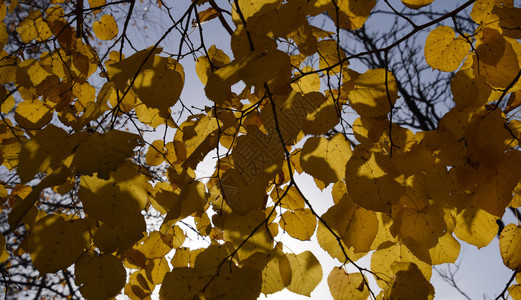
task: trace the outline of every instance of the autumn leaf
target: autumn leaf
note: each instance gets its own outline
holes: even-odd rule
[[[362,274],[358,273],[347,273],[341,268],[334,268],[330,273],[328,277],[328,283],[330,290],[331,294],[335,300],[344,299],[352,299],[363,300],[369,298],[369,290],[367,284],[367,280]]]
[[[403,4],[408,7],[410,8],[417,9],[430,4],[435,0],[402,0]]]
[[[302,149],[301,158],[301,165],[304,171],[323,181],[327,184],[335,182],[343,178],[345,171],[345,166],[351,156],[351,147],[349,143],[342,134],[338,134],[330,139],[318,137],[313,137],[307,140],[306,141]]]
[[[499,238],[499,243],[501,255],[503,259],[504,264],[508,267],[512,269],[517,270],[521,269],[521,262],[520,258],[518,254],[520,250],[521,246],[521,227],[513,224],[509,224],[503,229]]]
[[[66,268],[75,262],[89,245],[88,227],[84,220],[80,220],[66,221],[61,215],[49,215],[35,222],[27,247],[34,265],[41,274],[50,273]]]
[[[111,15],[103,15],[99,20],[93,23],[93,30],[97,37],[102,40],[110,40],[116,37],[118,33],[118,30],[117,25],[113,16]]]
[[[111,255],[105,254],[99,256],[91,251],[86,252],[75,265],[75,283],[80,286],[81,293],[88,299],[100,299],[113,297],[118,294],[125,284],[126,274],[124,267],[119,259]]]
[[[398,98],[396,83],[393,75],[389,72],[382,69],[375,69],[373,70],[369,70],[357,78],[354,83],[354,89],[348,92],[348,96],[351,105],[361,117],[378,117],[387,115]]]
[[[425,48],[425,57],[428,64],[433,68],[441,71],[450,72],[457,69],[469,51],[470,45],[463,37],[459,36],[454,39],[454,32],[452,28],[445,26],[438,27],[430,32],[427,38]]]
[[[300,240],[309,240],[315,231],[317,221],[316,218],[309,209],[300,209],[292,212],[288,211],[282,214],[279,223],[282,229],[288,232],[289,235]]]
[[[291,269],[291,282],[285,287],[289,290],[300,295],[310,296],[311,292],[318,284],[322,279],[323,274],[321,265],[314,255],[310,251],[306,251],[299,254],[286,254],[283,256],[281,264],[285,265]]]

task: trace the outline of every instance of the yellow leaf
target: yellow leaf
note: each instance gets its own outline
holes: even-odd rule
[[[152,259],[156,258],[160,258],[166,255],[172,249],[172,245],[168,240],[168,236],[162,234],[158,231],[153,231],[148,234],[144,241],[142,247],[141,245],[142,252],[146,257]]]
[[[140,270],[132,273],[130,275],[124,289],[126,295],[132,299],[138,298],[141,299],[150,299],[151,292],[152,294],[151,289],[153,289],[153,285],[145,278],[146,276],[142,275],[146,272],[144,270]]]
[[[175,201],[165,217],[163,223],[161,227],[163,231],[171,225],[181,219],[185,218],[190,215],[196,212],[203,212],[207,203],[205,187],[204,183],[199,181],[195,181],[188,184],[183,187],[179,196]]]
[[[435,0],[402,0],[403,4],[408,7],[413,9],[417,9],[430,4]]]
[[[336,41],[332,40],[323,40],[318,43],[318,49],[317,51],[320,59],[319,62],[319,69],[331,68],[330,71],[334,73],[339,73],[342,66],[347,66],[348,62],[344,62],[341,66],[340,63],[345,57],[345,52],[338,46]],[[334,67],[332,66],[337,65]]]
[[[73,70],[76,76],[85,79],[91,76],[98,68],[99,59],[95,50],[88,44],[83,43],[82,39],[78,38],[78,39],[73,40],[71,48],[73,49],[71,54]]]
[[[6,16],[7,8],[6,2],[5,1],[0,4],[0,20],[2,20],[3,21]]]
[[[262,271],[262,275],[263,281],[262,285],[261,292],[267,295],[275,293],[284,289],[291,280],[291,272],[287,270],[281,269],[280,264],[281,256],[275,256],[268,262]]]
[[[32,139],[22,144],[22,148],[19,155],[19,159],[18,174],[22,182],[27,182],[33,179],[36,174],[40,172],[48,172],[50,168],[55,169],[61,166],[65,160],[71,153],[76,144],[70,139],[66,131],[51,124],[46,127],[35,134]]]
[[[148,261],[147,265],[146,266],[146,272],[147,278],[152,284],[157,285],[162,283],[166,274],[166,273],[170,271],[167,260],[166,261],[165,257],[159,257],[161,258],[156,258]]]
[[[417,257],[405,244],[401,243],[386,242],[380,245],[380,247],[375,251],[371,257],[371,270],[382,279],[376,281],[382,289],[388,289],[390,281],[393,277],[393,272],[391,268],[394,262],[414,263],[420,269],[423,279],[430,280],[432,273],[431,261],[424,261],[429,258],[427,252],[427,257],[423,257],[423,253],[418,253],[422,258]]]
[[[162,140],[154,140],[149,147],[145,157],[147,165],[154,166],[160,165],[164,160],[164,157],[166,154],[164,141]],[[175,149],[171,149],[171,151],[174,150]]]
[[[7,251],[6,247],[6,243],[5,238],[3,234],[0,234],[0,263],[4,263],[9,257],[9,253]]]
[[[439,206],[433,205],[428,205],[422,208],[417,202],[411,201],[412,205],[404,206],[398,209],[393,209],[393,218],[395,222],[395,226],[400,228],[398,233],[402,239],[411,238],[428,248],[434,247],[437,243],[439,238],[444,234],[447,228],[444,218],[444,212]],[[408,197],[407,192],[403,197]]]
[[[457,108],[461,110],[467,107],[477,107],[487,103],[492,96],[493,96],[492,89],[489,85],[479,80],[474,80],[476,79],[474,75],[473,70],[469,68],[470,69],[465,69],[459,70],[451,80],[451,91]]]
[[[198,20],[200,24],[202,24],[211,20],[219,16],[220,13],[216,10],[213,8],[209,8],[205,10],[198,13]]]
[[[361,273],[347,273],[341,268],[335,267],[330,273],[328,277],[328,283],[330,292],[334,300],[366,300],[369,296],[369,291],[368,282]]]
[[[520,52],[517,41],[512,41],[507,39],[496,30],[489,28],[483,28],[483,36],[476,44],[477,57],[473,59],[473,68],[474,74],[479,74],[490,84],[495,88],[504,89],[512,83],[520,69],[520,65],[518,57]],[[518,84],[509,91],[515,91],[519,89]]]
[[[236,3],[239,3],[238,8],[234,8],[233,12],[234,12],[233,16],[239,23],[240,21],[239,17],[237,14],[237,9],[240,9],[246,21],[252,16],[257,15],[261,15],[273,10],[278,7],[282,0],[271,0],[267,1],[261,0],[240,0]]]
[[[336,259],[342,263],[348,263],[346,256],[354,262],[367,254],[366,252],[360,252],[356,253],[353,247],[346,246],[343,240],[338,241],[334,235],[320,222],[317,229],[317,240],[321,248],[328,253],[331,257]],[[329,224],[328,220],[325,221]],[[344,251],[340,248],[343,247]]]
[[[18,64],[20,63],[20,59],[9,55],[5,50],[1,50],[0,55],[0,68],[3,70],[0,73],[0,84],[6,84],[11,83],[17,81],[16,75],[17,77]]]
[[[309,240],[314,233],[317,223],[317,219],[312,213],[310,209],[300,209],[293,211],[287,211],[282,214],[279,224],[283,230],[287,231],[288,234],[293,237],[300,240]]]
[[[104,253],[112,253],[118,251],[118,255],[122,254],[136,242],[142,238],[146,229],[146,224],[141,213],[135,214],[137,213],[128,214],[130,213],[126,213],[117,216],[120,219],[116,219],[109,223],[105,223],[101,221],[96,222],[97,226],[96,230],[93,236],[94,245],[100,249]]]
[[[20,23],[16,29],[19,34],[20,34],[20,38],[24,43],[28,43],[35,39],[39,42],[44,41],[48,39],[52,36],[52,32],[47,24],[43,19],[42,14],[39,10],[33,10],[26,16],[24,20]]]
[[[77,147],[75,156],[71,167],[81,174],[91,174],[96,173],[99,178],[109,179],[109,172],[114,170],[128,158],[133,156],[134,152],[133,149],[140,144],[141,140],[140,136],[127,132],[115,130],[111,130],[103,135],[96,132],[84,138]]]
[[[483,247],[489,244],[496,235],[498,231],[498,226],[496,222],[498,218],[481,209],[473,208],[467,208],[457,215],[456,220],[457,224],[454,233],[458,238],[479,248]]]
[[[329,208],[328,210],[322,217],[332,229],[336,231],[347,247],[352,248],[356,252],[366,252],[372,249],[370,247],[378,231],[378,220],[374,212],[365,209],[355,204],[345,192],[335,205]]]
[[[84,210],[89,216],[101,221],[112,224],[125,219],[128,215],[140,215],[140,211],[144,208],[147,202],[146,178],[140,173],[127,165],[122,165],[107,181],[94,176],[82,176],[78,195],[84,206]]]
[[[196,62],[196,72],[198,76],[202,83],[206,85],[208,77],[208,74],[212,72],[212,66],[211,68],[210,61],[215,71],[215,70],[223,67],[230,63],[230,58],[223,51],[219,49],[213,44],[208,50],[208,57],[199,57]]]
[[[285,287],[289,290],[300,295],[309,296],[322,279],[323,273],[321,265],[312,252],[306,251],[297,255],[297,254],[288,253],[283,256],[280,263],[288,266],[291,270],[291,282]]]
[[[275,50],[266,53],[259,51],[252,52],[240,59],[236,59],[224,67],[208,74],[208,81],[205,88],[205,92],[208,98],[213,101],[219,106],[223,106],[231,94],[231,86],[240,80],[244,81],[247,86],[263,86],[265,82],[270,82],[274,85],[281,85],[285,83],[289,83],[291,66],[289,56],[285,53],[279,50]]]
[[[344,177],[346,168],[345,167],[352,153],[350,144],[342,134],[337,134],[330,139],[322,137],[313,137],[308,139],[302,148],[301,159],[301,166],[305,172],[322,181],[327,185],[340,180]]]
[[[170,272],[165,275],[163,282],[159,291],[159,296],[161,300],[172,299],[192,299],[201,293],[203,288],[211,277],[211,275],[202,274],[192,268],[184,267],[180,268],[175,268]]]
[[[295,1],[285,3],[274,9],[261,15],[257,14],[249,19],[246,25],[249,30],[256,35],[261,36],[267,36],[271,38],[275,38],[280,37],[285,38],[292,32],[296,30],[303,25],[307,23],[303,8],[304,7],[303,2]],[[286,18],[291,14],[292,18]]]
[[[208,287],[205,292],[205,299],[216,299],[220,298],[225,299],[257,299],[260,295],[262,281],[261,272],[253,268],[245,266],[241,268],[229,267],[229,264],[225,264],[219,275]]]
[[[212,228],[213,228],[209,217],[207,213],[205,212],[200,212],[195,214],[194,221],[196,224],[196,228],[200,235],[204,236],[208,236],[210,233]]]
[[[521,8],[515,7],[507,7],[493,6],[492,13],[497,15],[497,19],[500,21],[497,25],[501,28],[503,36],[509,37],[515,39],[520,39],[521,37],[518,27],[518,21],[521,17]]]
[[[300,93],[305,93],[303,94],[314,92],[320,92],[320,78],[318,73],[311,73],[313,74],[308,74],[298,79],[298,80],[291,84],[291,87],[296,91]],[[306,66],[302,69],[303,73],[310,72],[314,72],[313,68],[309,67],[310,66]],[[302,75],[296,72],[295,77]]]
[[[395,274],[395,278],[394,283],[391,289],[386,291],[388,295],[389,299],[428,299],[432,300],[434,297],[434,288],[430,282],[423,276],[416,264],[409,262],[401,263],[403,262],[397,262],[392,265],[394,270],[398,269],[398,271],[393,271]]]
[[[445,26],[440,26],[430,32],[427,38],[424,50],[425,52],[425,58],[428,64],[434,69],[446,72],[450,72],[458,69],[461,63],[469,51],[470,49],[470,44],[461,36],[454,38],[455,33],[451,27]]]
[[[19,103],[15,111],[15,119],[19,126],[25,129],[39,129],[48,124],[51,120],[53,115],[54,105],[51,103],[38,100],[39,99],[35,99],[31,101],[26,100]]]
[[[288,38],[292,38],[299,49],[301,54],[307,56],[312,55],[317,52],[318,47],[317,38],[314,31],[318,31],[316,27],[310,25],[305,21],[300,27],[288,34]],[[326,34],[324,37],[332,37]]]
[[[76,285],[80,286],[80,291],[85,298],[90,299],[106,299],[114,297],[118,294],[124,286],[126,281],[126,272],[120,260],[112,255],[97,255],[91,251],[87,251],[75,265],[75,281]]]
[[[385,116],[389,113],[397,98],[398,98],[396,82],[394,76],[389,72],[383,69],[371,69],[359,76],[354,83],[354,89],[348,92],[348,98],[351,105],[361,117],[378,117]],[[390,93],[388,98],[387,90]]]
[[[345,0],[339,0],[336,5],[327,5],[328,13],[335,22],[341,28],[349,30],[354,30],[358,29],[362,27],[369,16],[371,11],[376,4],[376,0],[359,1]],[[337,12],[336,7],[338,7],[338,15]]]
[[[0,49],[3,49],[4,47],[7,43],[9,35],[8,34],[6,24],[2,22],[1,24],[0,22]]]
[[[501,255],[503,259],[504,264],[508,267],[516,271],[521,271],[521,225],[509,224],[502,230],[499,240],[499,244]]]
[[[134,82],[133,89],[142,102],[148,107],[159,109],[160,115],[164,117],[170,114],[169,110],[171,106],[175,105],[181,93],[184,83],[184,72],[181,65],[171,58],[166,58],[154,55],[152,68],[141,69]]]
[[[108,75],[110,80],[116,83],[116,86],[123,92],[126,88],[129,80],[131,80],[138,72],[139,69],[141,73],[146,69],[153,68],[154,59],[155,55],[161,52],[161,48],[149,48],[137,52],[121,61],[114,63],[110,64],[107,68]]]
[[[517,151],[510,151],[505,153],[499,164],[493,166],[481,165],[475,173],[476,178],[474,179],[475,183],[471,187],[471,199],[472,206],[482,209],[499,218],[503,216],[505,209],[512,199],[512,192],[515,188],[521,175],[521,152]]]
[[[171,261],[171,264],[174,269],[177,268],[187,267],[189,264],[190,253],[190,249],[186,247],[181,247],[177,249],[176,249],[175,253]]]
[[[163,117],[159,109],[150,107],[148,107],[144,104],[138,99],[136,99],[135,112],[140,122],[154,128],[158,127],[160,125],[166,124],[172,128],[176,128],[177,124],[174,121],[171,116]]]
[[[237,255],[242,260],[247,258],[257,252],[267,253],[273,249],[273,241],[266,229],[266,227],[262,226],[250,237],[253,228],[257,227],[266,217],[263,211],[253,210],[244,216],[234,213],[226,217],[224,224],[224,240],[232,243],[233,246],[237,247],[243,243],[246,239],[246,241],[238,250]]]
[[[92,24],[92,28],[97,37],[102,40],[110,40],[116,37],[118,33],[118,28],[114,18],[112,15],[103,15],[100,19],[100,20],[95,22]]]
[[[437,244],[433,247],[429,249],[429,253],[432,261],[432,265],[447,263],[454,263],[458,257],[460,252],[460,243],[453,236],[451,232],[445,232],[447,233],[439,238]]]
[[[103,6],[106,4],[106,0],[88,0],[90,8],[93,8]],[[97,13],[101,12],[101,9],[97,9],[99,10],[93,10],[94,14],[99,14]]]
[[[40,198],[40,193],[46,188],[55,186],[63,184],[71,174],[69,168],[62,167],[55,170],[50,174],[44,177],[37,185],[33,187],[32,191],[9,212],[8,222],[11,228],[16,228],[22,220],[26,214],[34,205]]]
[[[306,206],[304,200],[295,187],[296,186],[290,186],[289,190],[280,203],[281,207],[292,210],[302,209]],[[274,189],[270,195],[274,202],[277,202],[282,196],[284,192],[281,188],[277,189]]]
[[[520,300],[521,298],[521,284],[516,284],[514,285],[513,285],[508,288],[508,292],[512,299],[516,300]]]
[[[470,15],[474,21],[478,24],[485,23],[493,16],[492,11],[495,6],[501,6],[499,7],[505,6],[510,8],[513,7],[513,0],[477,0],[473,5]]]
[[[28,251],[35,267],[41,274],[50,273],[67,268],[77,260],[89,245],[90,241],[87,224],[83,220],[65,221],[60,215],[51,214],[39,220],[34,224],[28,243]]]
[[[346,169],[346,183],[349,194],[355,203],[362,207],[371,210],[385,212],[390,212],[391,206],[398,201],[403,194],[405,189],[397,180],[399,174],[393,162],[388,156],[381,153],[365,153],[357,147],[347,164]]]

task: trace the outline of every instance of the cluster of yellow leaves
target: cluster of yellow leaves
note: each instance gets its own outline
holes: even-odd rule
[[[308,23],[309,18],[326,12],[340,29],[355,30],[364,25],[376,1],[237,0],[231,8],[235,30],[231,36],[232,56],[212,45],[196,62],[196,72],[215,108],[188,117],[179,127],[171,118],[171,108],[177,103],[186,79],[182,65],[155,46],[126,56],[112,51],[102,63],[94,48],[76,35],[61,5],[53,5],[44,12],[34,10],[15,27],[24,43],[56,40],[58,47],[35,58],[21,59],[4,51],[0,54],[1,111],[4,115],[14,110],[14,123],[6,118],[0,126],[0,162],[18,175],[22,184],[0,191],[9,208],[9,224],[13,230],[22,223],[29,233],[21,248],[30,255],[36,269],[43,274],[75,266],[75,280],[86,299],[112,298],[123,290],[130,298],[149,298],[157,285],[162,299],[251,299],[286,289],[308,297],[324,276],[322,266],[312,252],[286,253],[276,239],[279,233],[304,241],[316,234],[320,246],[341,264],[353,262],[371,252],[371,272],[349,273],[335,267],[326,278],[334,299],[367,299],[371,292],[367,276],[374,276],[381,290],[379,297],[397,299],[432,299],[435,291],[430,282],[433,265],[455,262],[459,254],[461,240],[481,248],[489,244],[498,231],[497,221],[508,206],[520,207],[521,154],[518,149],[521,125],[505,114],[519,106],[521,50],[519,30],[514,30],[520,12],[508,1],[476,1],[470,17],[479,25],[474,32],[457,34],[448,26],[439,26],[429,33],[425,46],[425,61],[434,69],[446,72],[457,71],[450,84],[456,106],[444,116],[436,130],[415,133],[387,119],[400,95],[393,73],[384,69],[367,70],[362,75],[352,70],[332,34]],[[126,113],[152,129],[162,124],[177,128],[173,141],[154,140],[143,155],[148,166],[167,166],[165,182],[153,183],[147,171],[132,161],[137,147],[144,143],[138,134],[96,126]],[[320,190],[332,184],[333,206],[318,216],[293,179],[293,172],[311,174]],[[500,253],[507,268],[521,271],[521,228],[510,223],[500,235]],[[72,191],[83,213],[48,214],[39,208],[40,193],[49,188],[60,195]],[[113,16],[103,13],[104,1],[93,1],[93,30],[97,39],[109,41],[118,37],[118,26]],[[193,249],[184,246],[185,234],[178,223],[190,217],[194,220],[196,230],[212,242],[207,248]],[[215,148],[225,149],[209,182],[197,181],[194,169]],[[347,106],[359,115],[352,125],[354,141],[335,131]],[[158,231],[148,230],[142,213],[152,207],[165,217]],[[337,88],[320,86],[322,75],[342,77]],[[97,71],[106,80],[99,92],[88,80]],[[414,9],[430,4],[433,0],[403,0],[403,4]],[[295,44],[295,54],[284,53],[276,42],[284,40]],[[201,12],[198,18],[208,22],[220,14],[213,8]],[[0,263],[9,258],[4,235],[0,235]],[[520,299],[520,276],[509,290],[514,298]],[[8,41],[4,23],[0,23],[0,43],[3,47]],[[19,104],[6,88],[12,82],[16,86]],[[513,94],[504,112],[499,104],[509,92]],[[231,87],[244,82],[244,89],[237,94]],[[175,253],[169,262],[165,255]]]

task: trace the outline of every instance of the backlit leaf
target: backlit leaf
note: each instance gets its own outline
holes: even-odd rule
[[[50,28],[44,20],[41,12],[37,10],[32,10],[18,26],[16,29],[20,36],[21,40],[25,43],[31,42],[34,38],[38,41],[43,41],[49,39],[52,35]]]
[[[159,109],[160,115],[165,115],[169,114],[169,108],[177,102],[184,84],[184,72],[181,65],[177,63],[174,59],[157,56],[154,56],[151,68],[142,69],[135,79],[133,87],[136,94],[146,106]]]
[[[9,257],[9,253],[7,251],[6,247],[6,243],[5,238],[3,234],[0,234],[0,263],[2,263],[6,261]]]
[[[483,247],[489,244],[498,232],[498,226],[496,222],[497,218],[483,210],[475,208],[465,208],[456,218],[457,224],[454,232],[457,237],[479,248]]]
[[[224,240],[232,243],[236,247],[240,245],[248,236],[247,240],[238,251],[237,253],[240,259],[245,259],[257,252],[266,253],[272,249],[273,245],[273,241],[267,231],[265,226],[261,226],[250,238],[249,236],[252,231],[252,229],[258,226],[265,218],[265,214],[260,211],[252,211],[243,216],[236,214],[231,214],[225,219],[224,228]]]
[[[398,172],[389,157],[380,153],[362,153],[356,149],[347,164],[346,169],[346,183],[349,194],[355,203],[362,207],[371,210],[385,212],[389,212],[392,205],[397,202],[404,192],[404,187],[396,180],[398,176]]]
[[[361,1],[341,0],[334,6],[329,4],[328,9],[328,14],[331,16],[332,20],[338,20],[337,25],[341,28],[350,30],[354,30],[358,29],[362,27],[369,16],[371,11],[376,4],[376,0]],[[339,6],[338,7],[338,14],[337,11],[335,6]]]
[[[510,268],[517,271],[521,270],[521,255],[520,257],[521,249],[521,226],[513,224],[508,224],[502,231],[499,240],[500,251],[505,265]]]
[[[431,31],[427,38],[425,46],[425,58],[428,64],[433,68],[441,71],[450,72],[455,70],[458,68],[470,49],[470,44],[461,36],[454,38],[454,32],[452,28],[447,26],[441,26]]]
[[[53,105],[37,99],[30,101],[24,101],[18,104],[15,113],[15,119],[20,126],[21,127],[27,129],[39,129],[46,125],[51,121],[53,114]]]
[[[80,174],[92,174],[97,172],[98,177],[106,179],[109,178],[109,172],[116,169],[122,162],[128,158],[133,156],[134,152],[134,147],[138,146],[141,140],[139,136],[135,134],[122,131],[112,130],[104,134],[94,133],[85,138],[77,147],[75,156],[71,166]]]
[[[99,39],[104,40],[110,40],[116,37],[118,33],[118,28],[114,18],[112,15],[103,15],[100,19],[92,24],[92,27],[94,32]]]
[[[332,229],[336,231],[342,239],[345,244],[350,248],[352,247],[355,252],[366,252],[370,250],[370,247],[378,231],[378,221],[375,213],[371,211],[359,206],[352,201],[348,195],[344,193],[335,205],[329,208],[328,210],[322,217]]]
[[[373,254],[371,257],[371,268],[382,280],[377,281],[380,287],[384,288],[388,287],[389,279],[393,278],[393,273],[391,266],[394,262],[413,263],[418,266],[424,279],[429,280],[432,274],[432,269],[429,259],[428,253],[423,253],[415,249],[415,251],[421,258],[415,255],[411,249],[404,243],[398,243],[386,242],[379,247]]]
[[[82,220],[65,221],[62,216],[51,214],[37,221],[34,226],[27,246],[34,265],[40,274],[51,273],[68,267],[76,261],[88,246],[90,241],[87,224]]]
[[[117,258],[111,255],[97,255],[91,251],[87,251],[75,265],[75,283],[80,286],[80,291],[85,298],[90,299],[105,299],[115,297],[121,290],[124,287],[126,279],[126,273],[121,261]]]
[[[391,107],[396,101],[398,97],[396,83],[393,74],[383,69],[371,69],[359,76],[354,83],[354,89],[347,94],[351,105],[361,117],[375,117],[386,116],[390,111]]]
[[[434,289],[430,282],[423,276],[416,264],[408,262],[409,263],[396,262],[393,266],[395,277],[394,283],[389,292],[389,299],[434,299]]]
[[[313,137],[308,139],[302,148],[301,159],[301,166],[305,172],[325,182],[327,185],[331,183],[336,182],[342,179],[345,173],[345,166],[351,155],[351,147],[349,143],[342,134],[338,134],[329,139],[322,137]]]
[[[300,295],[310,296],[311,293],[322,279],[323,274],[321,265],[311,251],[307,251],[297,254],[286,253],[281,259],[281,264],[285,264],[289,266],[291,270],[291,283],[285,287],[289,290]]]
[[[314,234],[317,222],[316,217],[312,213],[310,209],[301,209],[293,211],[287,211],[282,214],[279,224],[283,230],[287,231],[288,234],[293,237],[300,240],[309,240],[313,234]]]
[[[403,4],[408,7],[410,8],[417,9],[430,4],[435,1],[433,0],[402,0]]]
[[[369,296],[369,291],[368,282],[361,273],[347,273],[341,268],[335,267],[330,273],[328,277],[328,281],[329,289],[331,294],[335,300],[366,300]]]

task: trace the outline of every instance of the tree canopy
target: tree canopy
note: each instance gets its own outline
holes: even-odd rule
[[[434,266],[457,261],[461,242],[484,248],[499,233],[500,257],[513,274],[498,297],[521,297],[521,224],[500,222],[507,209],[518,215],[521,204],[521,124],[518,112],[521,101],[521,9],[510,0],[470,0],[440,14],[429,9],[435,0],[404,0],[392,4],[387,0],[255,0],[133,1],[92,0],[10,1],[0,3],[0,111],[1,212],[0,259],[5,295],[16,295],[22,276],[41,280],[32,288],[39,297],[46,286],[48,293],[69,298],[108,299],[123,293],[132,299],[150,298],[155,289],[161,299],[254,299],[286,289],[308,297],[321,280],[327,280],[333,299],[433,299],[436,291],[430,281]],[[338,262],[332,270],[324,269],[312,249],[287,249],[281,239],[289,237],[303,242],[315,237],[320,247]],[[298,174],[309,174],[318,188],[331,193],[333,203],[324,214],[317,211],[318,200],[310,197]],[[400,28],[379,38],[371,38],[367,20],[381,12],[379,5],[396,21],[388,28]],[[208,100],[194,104],[182,97],[198,80]],[[227,48],[207,44],[209,27],[226,39]],[[193,248],[187,238],[189,230],[208,242],[205,247]],[[212,166],[208,177],[198,175],[195,170],[210,159]],[[356,263],[363,256],[370,256],[370,268]],[[140,38],[150,35],[156,40],[140,47]],[[23,273],[24,258],[35,272]],[[435,83],[422,84],[423,76],[435,78]],[[427,37],[417,46],[421,33]]]

